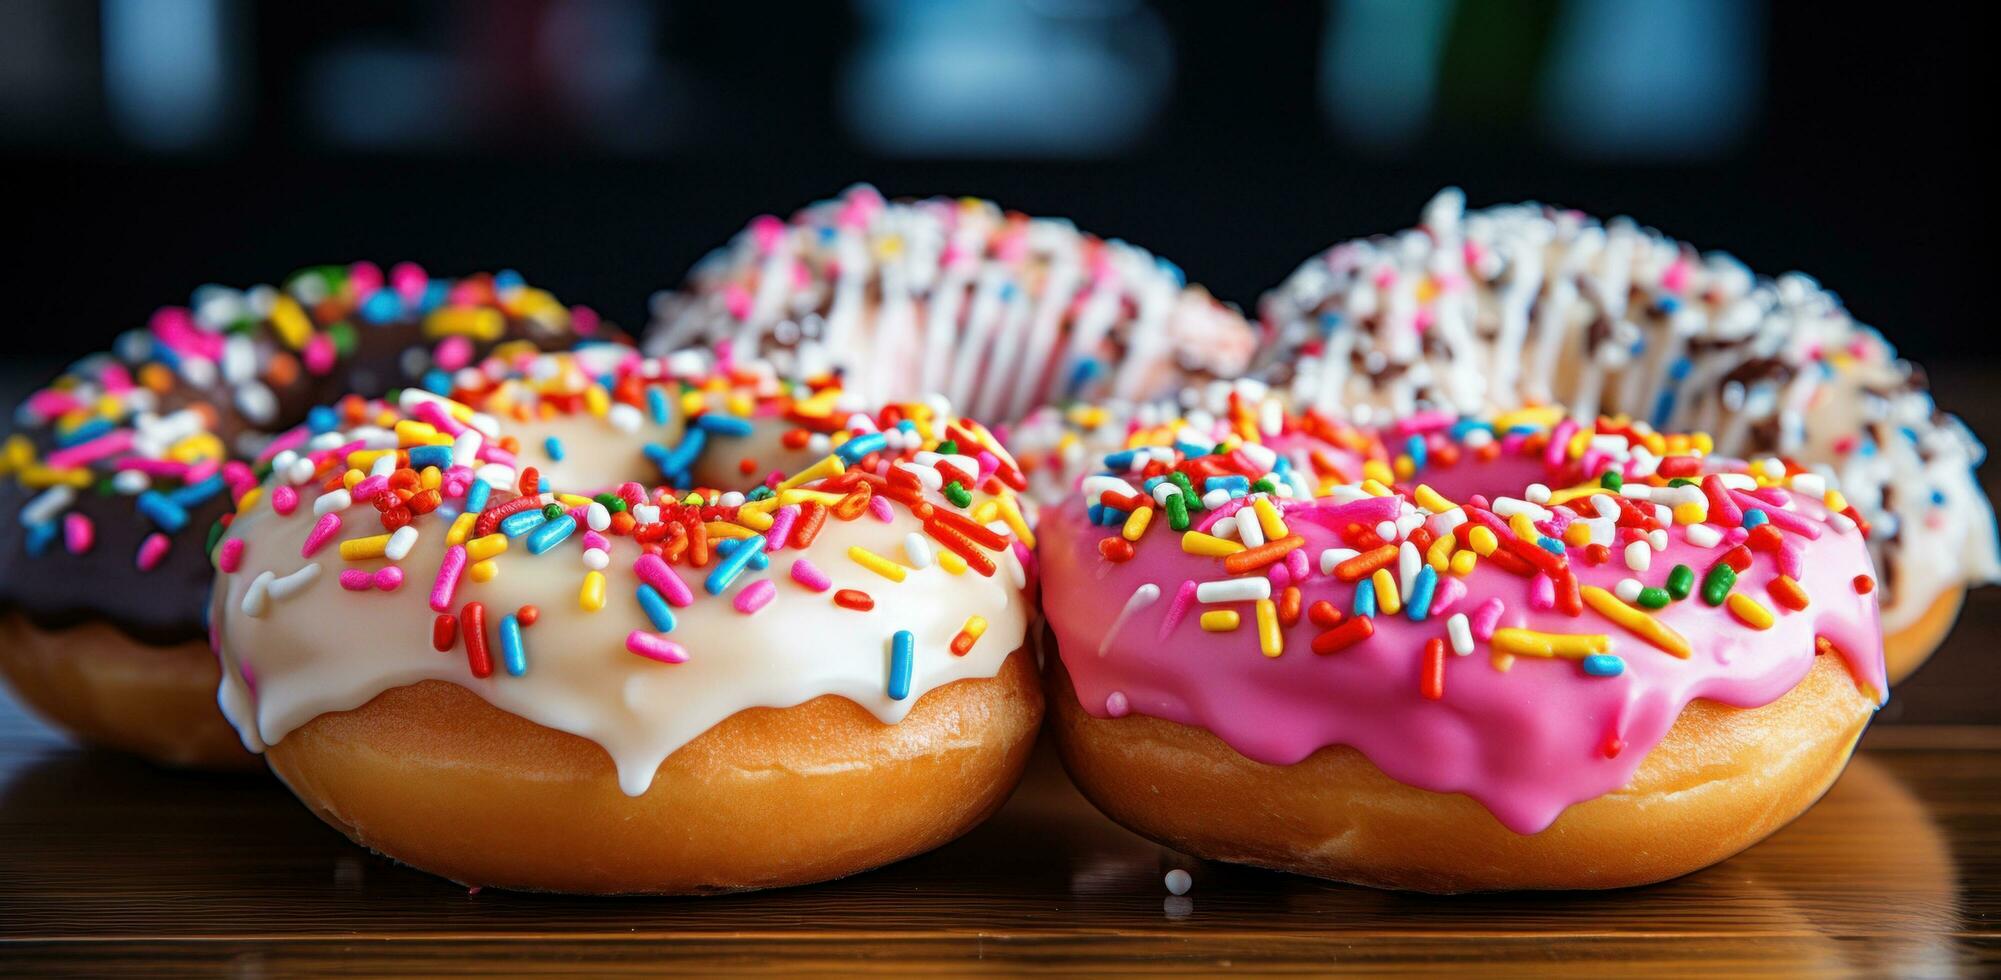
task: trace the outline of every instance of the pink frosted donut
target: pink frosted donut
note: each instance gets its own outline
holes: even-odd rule
[[[1794,818],[1832,782],[1887,688],[1871,562],[1847,503],[1783,463],[1710,459],[1707,438],[1576,422],[1537,409],[1475,423],[1444,414],[1369,433],[1308,412],[1273,425],[1233,399],[1226,412],[1139,431],[1043,521],[1044,610],[1061,656],[1049,674],[1059,747],[1074,778],[1092,800],[1126,826],[1189,853],[1381,886],[1433,891],[1626,886],[1674,877],[1726,858]]]

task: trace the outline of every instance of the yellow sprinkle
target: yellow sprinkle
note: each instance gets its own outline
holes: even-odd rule
[[[1278,624],[1276,605],[1273,600],[1267,598],[1255,600],[1255,613],[1258,630],[1260,649],[1266,657],[1274,658],[1282,655],[1284,644],[1283,637]]]
[[[601,610],[605,604],[605,578],[602,572],[592,569],[585,574],[579,595],[579,604],[582,609],[593,612]]]
[[[1394,461],[1394,473],[1399,480],[1407,480],[1414,476],[1416,469],[1415,460],[1407,454],[1399,454]]]
[[[1426,563],[1440,574],[1446,573],[1450,567],[1450,562],[1456,549],[1456,536],[1450,533],[1437,536],[1426,551]]]
[[[498,565],[492,559],[473,563],[468,570],[473,581],[483,583],[491,580],[498,575]]]
[[[1692,650],[1687,640],[1676,631],[1645,611],[1629,605],[1612,593],[1600,587],[1587,585],[1580,589],[1582,600],[1595,611],[1654,646],[1685,660],[1691,656]]]
[[[768,530],[774,522],[774,518],[768,513],[761,510],[746,510],[739,508],[737,519],[742,525],[756,531]]]
[[[1698,455],[1708,455],[1714,451],[1714,445],[1711,436],[1705,432],[1690,433],[1691,449]]]
[[[1253,497],[1252,504],[1257,519],[1268,541],[1277,541],[1290,535],[1290,531],[1275,506],[1266,496]]]
[[[1706,504],[1691,501],[1676,505],[1672,510],[1672,516],[1675,523],[1683,525],[1701,523],[1706,520],[1707,514]]]
[[[565,506],[565,508],[586,507],[594,501],[589,497],[566,493],[560,493],[555,495],[557,501]]]
[[[1451,561],[1451,573],[1462,578],[1471,574],[1477,565],[1479,556],[1473,550],[1463,550],[1453,553]]]
[[[1237,629],[1241,621],[1240,614],[1234,610],[1212,610],[1202,613],[1199,622],[1201,629],[1211,632],[1225,632]]]
[[[340,543],[339,552],[343,560],[352,562],[383,557],[390,538],[389,533],[345,540]]]
[[[406,447],[430,445],[439,434],[437,429],[431,424],[419,421],[406,419],[396,423],[393,431],[401,446]]]
[[[705,523],[705,528],[712,539],[745,538],[751,537],[756,533],[751,529],[739,524],[720,521],[710,521]]]
[[[1564,543],[1573,547],[1582,547],[1590,543],[1591,528],[1587,523],[1581,520],[1575,520],[1566,526],[1563,537]]]
[[[1369,459],[1364,462],[1362,473],[1366,490],[1366,484],[1371,481],[1381,484],[1387,484],[1395,482],[1395,477],[1391,467],[1379,459]]]
[[[1774,624],[1774,617],[1770,610],[1748,595],[1740,592],[1731,592],[1727,601],[1728,608],[1735,617],[1755,630],[1766,630]]]
[[[1381,497],[1393,495],[1393,491],[1383,482],[1373,479],[1365,479],[1361,485],[1362,490],[1372,496]]]
[[[467,541],[465,545],[469,559],[476,562],[493,558],[507,551],[509,543],[505,535],[497,532]]]
[[[1422,508],[1434,514],[1444,513],[1449,510],[1456,509],[1458,505],[1445,498],[1428,485],[1421,484],[1416,487],[1414,495],[1416,503]]]
[[[1010,493],[1005,493],[995,499],[1002,520],[1024,545],[1032,550],[1036,545],[1036,538]]]
[[[810,482],[839,474],[845,471],[845,463],[836,455],[831,454],[780,482],[776,489],[782,491],[798,487]]]
[[[1595,434],[1595,428],[1580,428],[1571,438],[1566,447],[1567,458],[1574,459],[1582,456],[1589,441]]]
[[[442,474],[437,466],[426,466],[419,474],[420,486],[424,489],[439,489],[442,484]]]
[[[1492,426],[1495,433],[1505,433],[1514,428],[1521,426],[1543,429],[1554,428],[1563,418],[1564,412],[1562,408],[1555,406],[1528,407],[1500,415],[1493,420]]]
[[[593,384],[587,387],[584,393],[586,409],[591,416],[601,418],[607,415],[610,407],[610,399],[608,394],[602,386]]]
[[[904,567],[890,560],[857,545],[849,548],[847,553],[851,560],[893,582],[903,582],[907,573]]]
[[[489,343],[497,341],[504,335],[506,323],[505,316],[498,310],[482,307],[460,307],[446,306],[435,310],[426,317],[424,324],[425,335],[430,338],[458,335]]]
[[[1602,634],[1567,634],[1549,633],[1517,628],[1501,628],[1494,631],[1492,644],[1495,651],[1504,655],[1550,658],[1580,659],[1589,655],[1608,652],[1610,648],[1610,637]]]
[[[1138,541],[1150,523],[1155,508],[1142,506],[1136,509],[1130,513],[1122,528],[1122,536],[1128,541]]]
[[[962,575],[969,569],[963,558],[954,552],[945,549],[935,551],[935,557],[939,565],[948,573],[954,575]]]
[[[238,514],[248,513],[263,497],[263,486],[256,486],[246,492],[238,502],[237,509]]]
[[[300,350],[309,342],[312,333],[311,324],[300,304],[288,294],[281,293],[276,297],[268,318],[274,330],[287,345],[294,350]]]
[[[1602,492],[1607,492],[1599,485],[1595,483],[1586,483],[1553,491],[1546,505],[1552,507],[1564,504]]]
[[[1207,557],[1223,557],[1246,550],[1244,545],[1238,542],[1210,535],[1199,531],[1189,530],[1182,535],[1182,550],[1187,553]]]
[[[1837,513],[1845,511],[1849,505],[1844,496],[1838,489],[1828,489],[1823,497],[1825,505],[1829,511]]]
[[[1508,524],[1515,536],[1525,541],[1534,542],[1542,536],[1540,531],[1534,526],[1534,522],[1526,512],[1518,512],[1508,519]]]
[[[1401,599],[1396,579],[1387,568],[1379,568],[1372,574],[1371,579],[1374,588],[1377,607],[1380,613],[1387,615],[1396,615],[1401,609]]]
[[[999,518],[999,507],[996,499],[987,499],[978,504],[969,512],[969,516],[975,521],[982,524],[989,524]]]
[[[1474,527],[1469,534],[1469,543],[1474,553],[1482,557],[1490,555],[1498,548],[1498,538],[1491,529],[1483,525]]]
[[[783,505],[798,504],[812,502],[830,505],[840,502],[844,495],[825,491],[792,488],[779,491],[774,497]]]
[[[447,547],[464,544],[476,524],[478,515],[468,512],[457,516],[448,530],[445,539]]]
[[[739,506],[739,512],[770,513],[774,511],[780,506],[778,499],[775,495],[751,501],[746,501]]]
[[[975,639],[981,637],[988,628],[988,622],[983,616],[974,615],[969,617],[963,626],[961,632]]]

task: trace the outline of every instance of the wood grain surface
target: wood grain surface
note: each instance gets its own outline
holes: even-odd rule
[[[1137,838],[1105,820],[1076,793],[1048,752],[1040,752],[1027,782],[997,818],[942,850],[874,873],[814,887],[705,899],[592,900],[465,890],[355,849],[266,777],[203,777],[165,771],[113,754],[75,748],[7,702],[0,704],[0,974],[339,974],[700,972],[1052,972],[1198,973],[1225,970],[1667,975],[1824,972],[1977,974],[2001,969],[2001,728],[1900,726],[1879,728],[1823,803],[1769,841],[1722,865],[1668,884],[1625,892],[1423,898],[1194,861]],[[1161,880],[1175,866],[1193,872],[1193,892],[1171,897]]]

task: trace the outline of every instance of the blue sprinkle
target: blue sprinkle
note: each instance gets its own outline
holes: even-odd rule
[[[1214,444],[1198,444],[1177,440],[1174,447],[1188,457],[1197,457],[1213,454]]]
[[[379,324],[390,322],[398,318],[402,312],[402,303],[399,295],[394,289],[379,289],[364,300],[359,311],[361,316],[370,323]]]
[[[900,431],[907,433],[912,433],[916,432],[916,427],[914,421],[907,419],[903,419],[896,424],[895,428]]]
[[[562,441],[557,437],[552,435],[545,439],[544,447],[547,454],[551,460],[559,462],[564,459],[564,449]]]
[[[1672,387],[1666,387],[1660,393],[1656,402],[1652,418],[1652,424],[1658,428],[1667,426],[1671,414],[1676,401],[1676,389]]]
[[[1931,501],[1934,506],[1943,506],[1946,502],[1946,497],[1942,490],[1934,489],[1931,493]]]
[[[1121,527],[1130,515],[1130,511],[1105,505],[1102,516],[1102,525],[1109,527]]]
[[[1670,367],[1668,373],[1669,378],[1675,381],[1685,380],[1693,370],[1693,361],[1686,357],[1678,357]]]
[[[550,493],[552,486],[551,480],[547,475],[539,475],[537,486],[538,493]]]
[[[26,534],[26,547],[30,556],[39,557],[45,554],[58,535],[59,531],[56,523],[51,521],[29,525]]]
[[[432,311],[444,305],[449,298],[449,286],[445,281],[433,279],[426,283],[425,289],[418,302],[419,308],[424,312]]]
[[[528,536],[527,546],[530,553],[539,555],[548,551],[567,539],[575,530],[577,525],[575,518],[566,513],[552,520],[548,520],[533,529]]]
[[[494,281],[496,292],[504,293],[518,290],[526,286],[525,279],[521,273],[512,269],[503,269],[495,274]]]
[[[1412,434],[1406,442],[1405,451],[1412,459],[1415,467],[1421,470],[1426,466],[1427,454],[1424,440],[1420,435]]]
[[[510,515],[499,522],[498,529],[509,538],[515,538],[527,533],[548,521],[540,510],[524,510]]]
[[[846,463],[852,465],[871,453],[882,450],[887,444],[886,436],[880,433],[870,433],[851,438],[835,450],[835,454]]]
[[[308,412],[307,422],[309,431],[316,435],[335,430],[338,425],[338,415],[330,406],[316,406]]]
[[[637,599],[642,610],[657,632],[670,632],[676,627],[676,618],[664,597],[655,587],[642,583],[636,590]]]
[[[649,414],[655,425],[666,425],[670,418],[668,401],[665,391],[658,387],[648,387],[646,393]]]
[[[409,459],[410,467],[420,471],[428,467],[436,467],[442,470],[452,466],[452,451],[450,446],[434,445],[416,447],[409,450]]]
[[[1743,514],[1742,526],[1747,530],[1753,529],[1768,522],[1769,518],[1765,511],[1759,508],[1747,508]]]
[[[704,588],[711,594],[721,595],[742,572],[752,559],[763,554],[767,542],[764,535],[758,534],[741,540],[745,543],[726,555],[721,556],[716,567],[705,579]]]
[[[737,438],[749,436],[753,430],[752,423],[747,419],[732,416],[709,413],[699,417],[694,421],[697,428],[715,435]]]
[[[1357,584],[1353,606],[1353,615],[1372,617],[1376,615],[1377,609],[1376,597],[1374,585],[1372,579],[1364,578]]]
[[[1320,315],[1319,324],[1323,336],[1331,334],[1344,320],[1338,313],[1328,312]]]
[[[1472,432],[1483,430],[1491,434],[1493,430],[1491,425],[1485,422],[1474,419],[1462,418],[1454,423],[1448,431],[1452,439],[1456,442],[1463,442]]]
[[[1228,475],[1226,476],[1213,476],[1205,479],[1203,487],[1205,494],[1218,489],[1233,491],[1248,491],[1251,483],[1247,477],[1240,475]]]
[[[1129,449],[1107,454],[1104,458],[1104,465],[1109,470],[1120,471],[1129,469],[1136,455],[1137,450]]]
[[[485,510],[492,486],[483,480],[475,479],[468,490],[465,502],[465,512],[477,514]]]
[[[110,420],[99,418],[58,433],[56,439],[56,445],[61,449],[87,442],[112,430],[113,426]]]
[[[1107,508],[1102,503],[1092,503],[1087,508],[1087,517],[1090,523],[1094,526],[1104,526],[1103,516]]]
[[[175,533],[182,529],[188,521],[188,515],[185,509],[160,492],[149,490],[139,495],[136,504],[138,510],[165,531],[169,533]]]
[[[904,700],[909,696],[914,666],[914,636],[908,629],[894,632],[892,639],[891,660],[887,694],[894,700]]]
[[[1559,540],[1546,536],[1539,536],[1536,543],[1545,550],[1562,557],[1566,554],[1564,544]]]
[[[498,631],[504,668],[510,676],[520,677],[526,673],[527,664],[521,626],[516,614],[509,614],[501,618]]]
[[[1405,602],[1405,610],[1408,618],[1413,622],[1424,622],[1429,616],[1435,590],[1437,577],[1435,569],[1428,564],[1420,568]]]
[[[1670,296],[1661,296],[1656,301],[1661,313],[1670,315],[1674,313],[1681,307],[1681,303],[1678,298]]]
[[[213,498],[225,490],[225,482],[219,473],[202,481],[179,488],[168,494],[169,499],[175,504],[184,508],[195,507]]]
[[[420,381],[420,385],[423,389],[442,396],[450,395],[453,387],[450,375],[441,369],[431,369],[424,374]]]
[[[1587,675],[1598,677],[1614,677],[1623,673],[1624,663],[1620,657],[1610,654],[1593,654],[1582,658],[1581,667]]]
[[[719,556],[726,557],[740,547],[746,539],[732,539],[723,539],[716,549]],[[759,553],[753,555],[750,560],[750,568],[757,570],[763,570],[769,567],[769,559],[761,549]]]

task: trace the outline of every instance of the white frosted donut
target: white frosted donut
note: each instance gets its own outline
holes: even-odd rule
[[[1048,402],[1150,399],[1200,379],[1239,376],[1249,363],[1254,337],[1240,313],[1186,282],[1180,269],[1134,245],[1085,234],[1065,220],[1029,217],[974,198],[885,201],[872,187],[857,185],[836,198],[804,207],[788,221],[762,216],[695,267],[682,291],[657,294],[646,348],[654,353],[711,347],[739,357],[769,359],[788,377],[812,377],[839,370],[848,388],[873,401],[910,400],[941,394],[976,417],[1009,422]]]
[[[313,809],[366,847],[469,884],[587,893],[683,893],[796,884],[848,874],[930,848],[970,828],[1012,790],[1039,722],[1042,701],[1025,654],[1028,525],[1013,496],[1021,475],[983,427],[918,403],[854,412],[843,392],[778,385],[766,375],[679,378],[655,360],[586,365],[560,355],[501,378],[480,396],[481,409],[410,390],[396,406],[345,403],[340,430],[310,435],[295,452],[311,464],[245,498],[220,545],[212,617],[225,674],[219,697],[242,736]],[[648,467],[683,490],[651,489],[634,472]],[[285,509],[273,505],[282,487],[296,496]]]
[[[1271,342],[1260,352],[1259,376],[1292,392],[1297,401],[1367,423],[1432,408],[1478,414],[1555,401],[1584,419],[1603,413],[1630,416],[1666,430],[1711,432],[1723,455],[1778,455],[1795,460],[1841,490],[1867,528],[1882,583],[1882,611],[1894,681],[1916,667],[1944,637],[1965,588],[2001,579],[1993,511],[1973,473],[1986,451],[1960,421],[1935,407],[1922,375],[1875,330],[1856,321],[1836,297],[1804,274],[1760,278],[1727,254],[1707,253],[1622,217],[1603,223],[1578,212],[1528,203],[1467,212],[1460,192],[1448,189],[1429,203],[1419,227],[1396,235],[1346,242],[1312,258],[1263,298],[1260,313]]]

